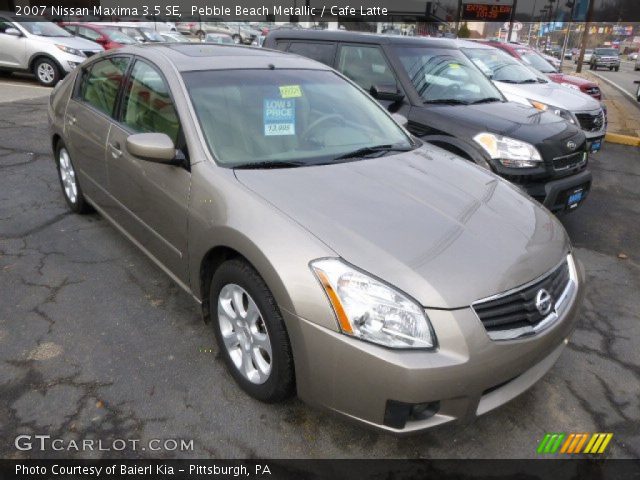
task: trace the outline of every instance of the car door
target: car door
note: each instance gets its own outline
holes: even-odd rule
[[[93,201],[106,208],[111,204],[107,191],[106,145],[117,101],[118,93],[122,86],[130,60],[130,56],[110,56],[85,66],[79,71],[72,96],[67,106],[65,117],[65,135],[67,146],[85,194]]]
[[[26,69],[28,66],[25,61],[26,45],[27,39],[24,35],[20,36],[9,35],[4,32],[9,28],[17,28],[10,20],[4,17],[0,17],[0,67],[20,69]]]
[[[191,176],[188,166],[174,166],[142,160],[128,153],[126,145],[128,136],[138,133],[165,133],[171,138],[178,149],[186,151],[179,119],[166,79],[155,66],[138,58],[133,66],[123,92],[118,120],[111,129],[107,144],[107,164],[110,193],[117,202],[118,206],[114,214],[119,224],[153,257],[184,285],[188,284],[187,265],[187,223]]]

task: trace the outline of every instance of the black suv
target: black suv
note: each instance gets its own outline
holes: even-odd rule
[[[309,57],[333,67],[367,91],[391,112],[407,118],[406,128],[414,135],[490,169],[519,186],[555,213],[573,210],[585,200],[591,185],[591,174],[587,169],[588,156],[585,137],[581,130],[559,116],[530,107],[508,102],[491,82],[459,49],[453,41],[446,39],[387,36],[340,31],[274,31],[266,37],[264,46]]]

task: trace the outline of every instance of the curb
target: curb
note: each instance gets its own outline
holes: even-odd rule
[[[612,133],[606,133],[605,138],[605,142],[611,143],[631,146],[640,147],[640,137],[637,137]]]
[[[631,136],[613,133],[606,133],[605,138],[606,142],[630,146],[640,147],[640,137],[635,136]],[[593,71],[589,71],[589,73],[613,87],[626,97],[636,108],[640,108],[640,103],[637,102],[636,98],[617,83]]]
[[[627,91],[621,86],[615,82],[593,71],[588,72],[597,77],[601,80],[617,89],[621,93],[626,97],[638,108],[640,108],[640,104],[634,95]]]

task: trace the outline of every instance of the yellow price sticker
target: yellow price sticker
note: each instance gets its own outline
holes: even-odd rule
[[[280,93],[282,98],[292,98],[301,97],[302,93],[301,89],[299,85],[291,85],[287,86],[279,86]]]
[[[453,63],[449,64],[449,66],[451,69],[456,69],[460,68],[460,65],[458,64]]]

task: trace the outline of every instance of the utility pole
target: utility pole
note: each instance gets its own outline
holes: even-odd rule
[[[586,22],[584,27],[585,29],[582,36],[581,47],[577,66],[576,73],[581,73],[582,69],[587,40],[592,19],[593,15],[594,5],[594,0],[589,0],[588,8],[586,16]]]
[[[565,53],[570,35],[573,22],[574,13],[574,9],[576,4],[576,0],[568,0],[565,5],[570,8],[570,13],[569,22],[567,27],[567,31],[564,39],[563,46],[561,54],[560,63],[560,71],[562,71],[565,57]]]
[[[513,27],[514,23],[514,19],[517,6],[517,0],[513,0],[512,10],[511,11],[509,27],[507,37],[507,42],[510,42],[512,37]]]

